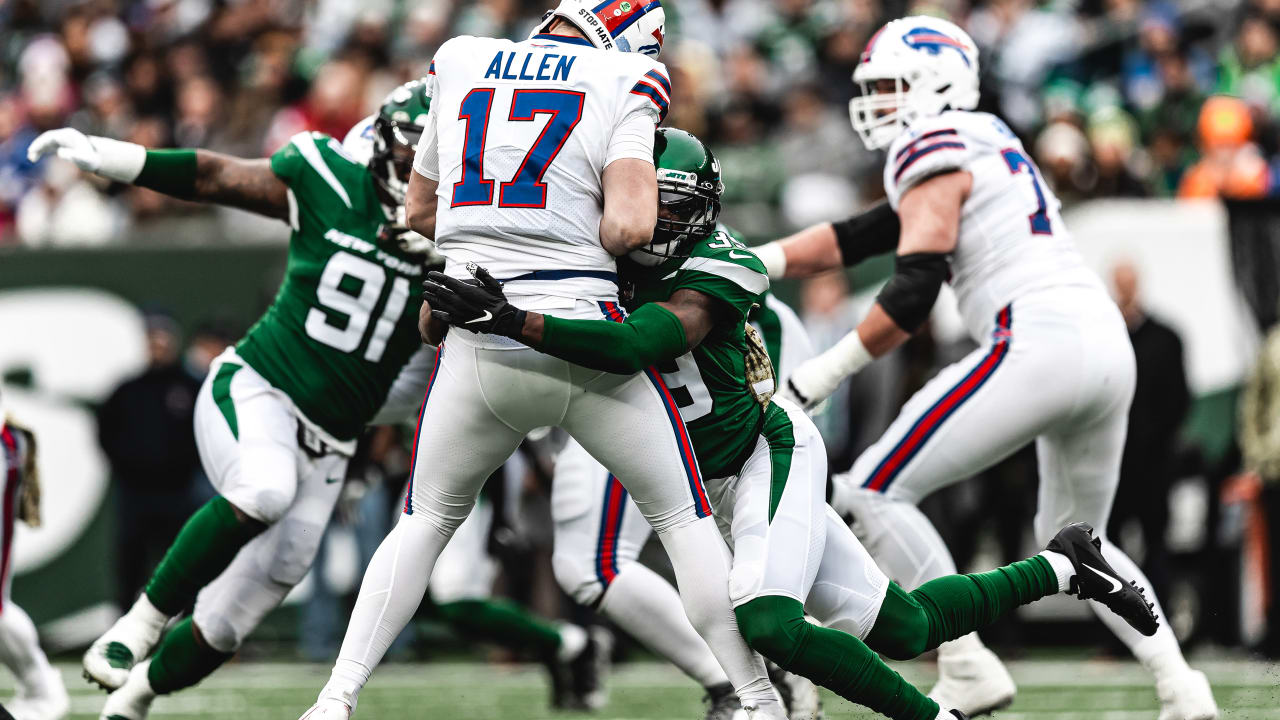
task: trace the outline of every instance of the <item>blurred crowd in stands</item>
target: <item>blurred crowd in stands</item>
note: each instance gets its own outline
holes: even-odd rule
[[[663,58],[672,72],[675,97],[669,122],[710,140],[725,167],[729,220],[759,237],[834,216],[881,194],[878,157],[864,150],[848,126],[845,104],[855,91],[850,75],[870,34],[884,21],[906,13],[940,14],[965,25],[982,50],[984,108],[1000,113],[1023,138],[1064,203],[1102,197],[1258,197],[1280,192],[1280,141],[1275,124],[1280,105],[1280,1],[1058,0],[1037,5],[1025,0],[908,0],[674,0],[668,3],[668,39]],[[301,129],[342,135],[396,84],[421,75],[435,48],[457,33],[522,38],[548,3],[539,0],[8,0],[0,12],[0,244],[53,245],[123,243],[156,218],[192,213],[192,209],[146,190],[106,186],[57,161],[31,167],[24,150],[39,131],[63,125],[152,146],[199,146],[246,156],[266,156]]]

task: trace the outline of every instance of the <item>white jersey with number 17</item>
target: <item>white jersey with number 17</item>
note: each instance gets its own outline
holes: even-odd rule
[[[950,111],[914,124],[890,145],[883,180],[890,204],[897,211],[902,195],[917,184],[936,175],[954,169],[966,170],[972,174],[972,188],[963,206],[956,246],[949,258],[952,284],[965,325],[976,341],[990,334],[997,311],[1026,292],[1050,287],[1088,285],[1103,289],[1100,279],[1083,262],[1060,215],[1060,203],[1047,186],[1019,140],[999,118],[984,112]]]
[[[614,259],[600,244],[599,229],[603,205],[602,172],[614,159],[635,158],[653,162],[653,130],[665,115],[670,102],[670,83],[664,66],[643,54],[598,50],[579,38],[544,33],[522,42],[466,36],[451,39],[436,53],[428,80],[433,100],[414,170],[439,182],[435,241],[447,259],[446,274],[466,279],[465,262],[476,262],[507,283],[507,292],[522,308],[556,310],[566,299],[613,300],[617,293]]]

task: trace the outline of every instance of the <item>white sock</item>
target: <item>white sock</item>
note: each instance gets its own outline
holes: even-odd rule
[[[578,657],[585,648],[588,641],[587,631],[578,625],[566,622],[559,624],[560,646],[557,652],[558,659],[562,662],[569,662]]]
[[[707,645],[693,628],[683,610],[679,594],[666,580],[645,566],[632,562],[624,567],[608,587],[599,605],[600,611],[623,630],[654,652],[670,661],[704,688],[730,682]]]
[[[1045,558],[1051,565],[1056,575],[1059,586],[1059,592],[1066,593],[1070,588],[1070,581],[1075,575],[1074,567],[1069,558],[1063,554],[1048,550],[1039,553],[1038,555]]]
[[[154,606],[144,591],[122,619],[139,624],[153,631],[158,635],[163,629],[170,617]]]
[[[976,632],[975,631],[950,641],[942,643],[938,646],[938,653],[940,657],[956,656],[969,654],[986,648]]]
[[[407,624],[422,601],[435,562],[449,538],[419,514],[403,515],[376,551],[366,571],[340,652],[329,680],[319,697],[337,699],[354,709],[359,692],[391,644]]]
[[[29,695],[46,695],[45,686],[51,677],[52,669],[38,642],[37,631],[31,619],[18,605],[8,601],[0,614],[0,660],[15,676]]]
[[[1149,637],[1144,636],[1117,615],[1096,601],[1090,601],[1091,606],[1102,621],[1131,651],[1144,667],[1158,679],[1180,675],[1190,670],[1166,616],[1153,592],[1149,581],[1135,563],[1108,539],[1102,538],[1102,552],[1104,557],[1121,577],[1132,580],[1146,590],[1147,601],[1154,604],[1153,610],[1159,618],[1160,625],[1155,634]]]
[[[660,533],[659,537],[673,565],[685,612],[692,625],[703,638],[737,692],[744,705],[779,698],[769,681],[763,659],[748,648],[739,631],[728,594],[728,576],[731,562],[729,552],[712,518],[707,517]]]

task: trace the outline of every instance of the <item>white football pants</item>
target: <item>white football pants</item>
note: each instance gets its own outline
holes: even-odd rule
[[[342,488],[349,456],[330,448],[310,453],[299,445],[299,421],[286,397],[237,356],[232,347],[217,358],[199,392],[194,410],[195,435],[202,464],[214,488],[232,504],[270,527],[246,544],[222,573],[198,593],[192,619],[212,648],[224,653],[234,652],[270,611],[276,608],[310,569]]]
[[[1048,289],[1025,295],[999,311],[992,336],[966,358],[945,368],[911,398],[881,438],[858,457],[850,471],[836,476],[832,505],[842,514],[853,516],[855,532],[889,575],[909,591],[931,579],[957,572],[945,544],[916,504],[932,492],[975,475],[1035,440],[1040,482],[1034,528],[1037,544],[1046,544],[1061,527],[1072,522],[1087,521],[1103,539],[1104,555],[1119,573],[1151,589],[1139,568],[1104,536],[1116,487],[1135,381],[1134,358],[1124,321],[1114,303],[1096,287]],[[1103,606],[1092,603],[1101,620],[1147,664],[1155,655],[1180,651],[1167,621],[1151,639],[1143,636]]]
[[[748,649],[737,630],[728,596],[729,554],[717,532],[687,432],[668,389],[654,370],[626,377],[587,369],[524,347],[494,348],[497,339],[452,329],[429,382],[418,429],[405,514],[380,547],[367,570],[334,673],[321,696],[341,699],[354,707],[361,686],[420,603],[438,555],[470,511],[485,479],[511,455],[528,432],[543,426],[560,426],[593,454],[614,467],[644,517],[658,533],[673,562],[687,614],[741,694],[769,688],[762,661]]]

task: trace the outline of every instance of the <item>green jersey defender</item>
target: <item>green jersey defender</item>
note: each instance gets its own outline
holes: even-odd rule
[[[419,302],[413,289],[425,271],[419,238],[396,221],[411,163],[430,101],[421,82],[398,87],[379,110],[374,157],[367,164],[352,160],[336,139],[317,133],[301,133],[268,159],[243,159],[203,150],[153,150],[64,128],[41,135],[28,150],[33,160],[53,151],[87,171],[182,198],[234,206],[282,220],[292,228],[285,278],[272,305],[238,345],[217,360],[197,399],[195,431],[203,463],[219,495],[190,517],[132,609],[92,646],[85,656],[86,676],[112,692],[102,716],[111,720],[142,720],[154,696],[192,685],[218,667],[307,572],[341,489],[347,461],[359,433],[387,401],[394,382],[420,345],[416,328]],[[165,634],[152,658],[136,666],[157,644],[167,620],[194,605],[194,613]]]

